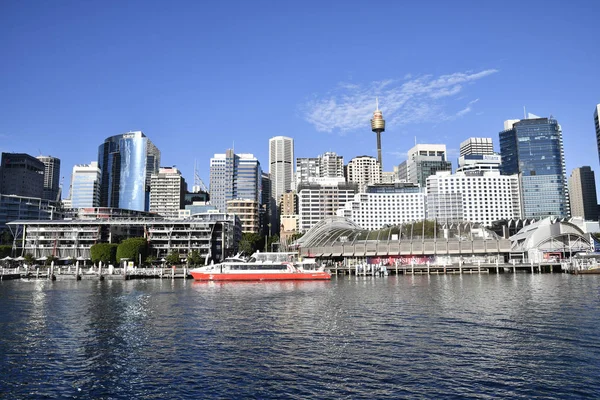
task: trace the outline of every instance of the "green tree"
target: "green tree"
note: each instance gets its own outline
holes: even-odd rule
[[[4,258],[11,255],[12,250],[12,246],[10,245],[0,245],[0,258]]]
[[[264,239],[261,235],[254,233],[243,233],[242,238],[239,244],[239,251],[246,255],[251,255],[258,250],[264,250]]]
[[[148,252],[148,246],[146,238],[130,238],[124,240],[119,244],[117,248],[116,257],[119,262],[123,259],[127,259],[136,262],[140,259],[141,254],[141,259],[145,260],[147,256]]]
[[[171,253],[167,255],[166,260],[167,263],[171,265],[175,265],[180,263],[180,255],[178,251],[172,251]]]
[[[24,256],[24,261],[27,265],[31,265],[30,266],[34,264],[36,260],[32,253],[26,253]]]
[[[151,255],[148,255],[145,260],[145,264],[146,264],[150,266],[157,260],[155,256]]]
[[[189,255],[187,260],[190,266],[202,265],[204,263],[203,262],[202,258],[197,250],[193,250]]]
[[[13,236],[10,231],[5,231],[0,234],[0,244],[12,244],[13,242]]]
[[[116,264],[116,254],[118,245],[110,243],[98,243],[91,246],[90,251],[92,263],[96,263],[101,262],[104,264]]]
[[[51,266],[52,262],[56,262],[58,259],[58,258],[52,255],[51,255],[46,258],[45,265],[49,266],[50,264]]]

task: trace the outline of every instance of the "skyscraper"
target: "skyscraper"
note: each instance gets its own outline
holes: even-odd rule
[[[101,172],[101,206],[143,211],[149,211],[149,196],[151,175],[159,172],[160,158],[160,152],[154,144],[140,131],[134,131],[107,138],[103,144],[99,146],[98,161]]]
[[[211,203],[218,208],[221,212],[225,212],[227,208],[227,201],[236,199],[251,200],[255,200],[260,208],[262,196],[262,172],[259,161],[251,154],[235,154],[232,149],[228,149],[225,154],[215,154],[210,161],[210,195]]]
[[[178,218],[179,214],[179,210],[184,208],[185,198],[185,194],[187,190],[187,185],[179,170],[174,167],[160,167],[158,173],[151,176],[150,193],[150,203],[149,210],[167,218]]]
[[[98,207],[100,204],[100,186],[101,172],[97,162],[93,161],[89,165],[83,164],[74,166],[72,171],[71,182],[71,191],[70,196],[72,209]]]
[[[282,194],[292,189],[293,178],[294,174],[293,168],[294,156],[294,143],[292,138],[281,136],[277,136],[269,139],[269,171],[271,182],[271,194],[278,205]]]
[[[446,144],[417,144],[408,151],[408,160],[399,165],[399,180],[402,182],[411,182],[419,185],[425,188],[427,177],[434,175],[438,171],[451,171],[452,167],[451,162],[447,161]]]
[[[348,182],[356,183],[360,192],[364,192],[367,185],[376,184],[381,182],[381,169],[378,161],[373,157],[364,155],[366,156],[359,156],[352,159],[347,166],[347,178]]]
[[[571,210],[571,216],[576,217],[581,217],[585,220],[598,221],[598,209],[594,171],[588,166],[584,166],[579,168],[575,168],[572,172],[569,178],[569,190]]]
[[[561,127],[555,119],[535,117],[521,120],[512,124],[512,128],[503,131],[499,133],[502,161],[501,172],[506,175],[519,174],[524,218],[541,218],[549,216],[566,217],[570,215],[562,136]]]
[[[43,162],[30,155],[22,153],[2,153],[0,180],[0,194],[37,198],[43,198],[44,188],[44,173],[45,167]]]
[[[594,118],[596,135],[598,152],[600,158],[600,104],[597,104],[594,113]]]
[[[296,188],[301,183],[305,183],[310,181],[314,178],[344,178],[344,163],[343,156],[339,156],[334,152],[327,152],[315,158],[296,158]]]
[[[60,159],[50,156],[38,156],[37,159],[44,163],[45,168],[44,171],[44,183],[43,198],[48,200],[57,201],[61,199],[59,199],[60,193]]]

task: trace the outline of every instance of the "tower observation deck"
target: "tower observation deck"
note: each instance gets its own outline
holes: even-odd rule
[[[381,112],[378,107],[378,99],[376,99],[376,111],[373,112],[373,117],[371,120],[371,128],[373,132],[377,134],[377,151],[378,155],[377,157],[381,170],[383,171],[382,157],[381,152],[381,133],[385,131],[385,120],[384,120]]]

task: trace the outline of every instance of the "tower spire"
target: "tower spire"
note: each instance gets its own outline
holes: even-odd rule
[[[381,133],[385,131],[385,121],[383,118],[382,113],[379,109],[378,104],[378,97],[376,97],[376,109],[373,113],[373,117],[371,120],[371,126],[372,130],[377,136],[377,144],[378,160],[380,167],[380,171],[383,171],[382,159],[381,150]]]

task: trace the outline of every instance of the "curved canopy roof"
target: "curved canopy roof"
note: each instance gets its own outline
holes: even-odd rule
[[[533,249],[562,251],[565,249],[569,249],[573,251],[580,251],[589,249],[590,244],[586,234],[577,226],[572,223],[557,219],[550,218],[547,218],[526,226],[516,234],[510,237],[512,252],[526,252]]]

